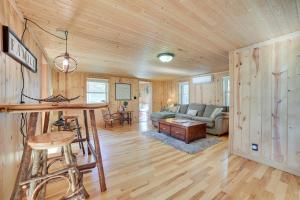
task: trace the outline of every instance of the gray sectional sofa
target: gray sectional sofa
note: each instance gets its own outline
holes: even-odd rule
[[[170,109],[165,109],[160,112],[155,112],[151,114],[151,116],[152,124],[156,127],[158,126],[158,122],[160,119],[173,118],[181,118],[193,120],[198,121],[205,122],[207,126],[207,133],[209,133],[215,135],[221,135],[227,133],[228,133],[229,123],[229,118],[228,107],[222,106],[212,105],[198,104],[192,103],[190,104],[180,105],[179,104],[175,112],[174,108]],[[213,112],[216,108],[220,108],[221,112],[220,112],[216,115],[212,117],[211,117]],[[192,115],[188,114],[188,110],[197,110],[197,111],[196,115]]]

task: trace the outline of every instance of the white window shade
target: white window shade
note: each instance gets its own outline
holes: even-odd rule
[[[195,84],[210,83],[214,80],[213,79],[212,75],[207,75],[203,76],[199,76],[195,77],[192,78],[192,82]]]
[[[87,78],[87,85],[86,90],[87,88],[86,95],[86,99],[87,103],[108,103],[108,91],[109,87],[108,84],[108,80],[104,79]]]

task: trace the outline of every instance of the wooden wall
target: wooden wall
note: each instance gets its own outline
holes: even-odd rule
[[[152,106],[153,112],[157,112],[159,111],[165,106],[169,104],[179,103],[178,102],[178,85],[176,80],[170,80],[166,81],[153,81],[152,84],[152,92],[153,90],[152,97]]]
[[[156,112],[162,110],[160,109],[169,104],[178,103],[179,99],[178,92],[179,94],[178,83],[181,82],[189,82],[190,91],[190,95],[189,97],[190,103],[201,103],[206,104],[223,105],[223,91],[222,78],[230,74],[227,72],[222,72],[218,73],[211,74],[213,75],[213,82],[205,84],[193,84],[191,77],[183,79],[170,80],[164,81],[153,81],[153,111]]]
[[[53,70],[52,76],[53,88],[54,95],[61,94],[69,98],[74,97],[80,95],[80,98],[74,102],[80,103],[82,102],[86,102],[86,82],[87,78],[91,78],[108,79],[109,83],[109,105],[112,112],[116,112],[122,103],[122,102],[115,100],[115,83],[131,83],[131,92],[132,100],[127,102],[129,103],[128,110],[133,110],[133,121],[138,123],[139,113],[139,80],[135,78],[119,77],[112,76],[103,74],[87,73],[83,72],[75,72],[68,74],[60,73]],[[102,119],[101,110],[96,111],[97,124],[99,127],[102,126],[103,121]],[[83,122],[82,118],[82,114],[75,111],[68,111],[67,115],[68,114],[76,114],[80,117],[80,121]],[[136,99],[133,98],[136,97]]]
[[[300,175],[300,105],[300,33],[285,36],[252,46],[234,51],[230,53],[230,73],[233,90],[231,98],[232,102],[231,106],[230,137],[231,152],[281,169],[295,174]],[[254,151],[250,148],[253,143],[258,144],[258,151]]]
[[[200,84],[194,84],[192,83],[192,79],[190,79],[190,102],[193,103],[211,104],[216,105],[223,105],[223,83],[222,79],[224,76],[228,76],[230,74],[227,72],[219,72],[221,73],[216,73],[212,74],[213,76],[213,81],[212,83]]]
[[[9,199],[20,162],[23,145],[22,144],[22,137],[19,132],[20,114],[6,114],[0,113],[0,199]],[[2,52],[2,25],[8,25],[20,38],[24,27],[21,18],[14,6],[6,0],[0,1],[0,58],[0,103],[20,103],[21,82],[20,64]],[[46,71],[47,65],[42,65],[42,52],[30,33],[26,31],[24,38],[24,42],[37,58],[38,60],[38,73],[32,73],[24,67],[25,85],[25,94],[34,97],[40,97],[41,91],[41,71]],[[30,102],[26,99],[23,99],[27,102]]]

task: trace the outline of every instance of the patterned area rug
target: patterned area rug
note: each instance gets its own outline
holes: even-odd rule
[[[148,130],[150,131],[141,132],[145,135],[159,140],[166,144],[167,144],[179,150],[190,154],[194,154],[198,152],[202,151],[220,142],[221,142],[221,139],[219,137],[210,135],[207,134],[207,137],[192,142],[188,144],[182,141],[162,133],[158,133],[157,131],[153,130]]]

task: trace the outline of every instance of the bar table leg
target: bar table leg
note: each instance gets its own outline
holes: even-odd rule
[[[38,118],[38,112],[34,112],[30,114],[28,128],[27,135],[23,151],[21,162],[18,172],[14,187],[10,200],[17,200],[21,199],[22,195],[21,186],[20,188],[19,183],[26,179],[31,158],[32,150],[27,144],[28,138],[34,136],[36,131],[36,126]]]
[[[90,144],[90,139],[88,126],[87,111],[85,110],[83,110],[84,120],[84,122],[86,134],[87,143]],[[88,149],[88,155],[92,154],[91,153],[91,150],[89,149],[89,145],[87,145]]]
[[[46,175],[47,173],[47,159],[48,155],[47,150],[44,150],[42,154],[42,175]],[[45,112],[44,122],[43,127],[43,133],[47,133],[48,132],[50,116],[50,112]],[[38,200],[42,200],[45,199],[46,193],[46,183],[41,190],[38,196]]]
[[[106,186],[104,172],[102,159],[100,146],[99,141],[96,124],[95,117],[95,115],[94,110],[89,110],[91,123],[92,131],[94,140],[94,144],[96,155],[96,163],[98,170],[98,172],[100,184],[101,193],[102,192],[106,191]]]

